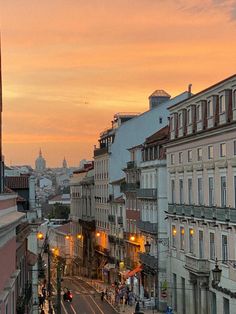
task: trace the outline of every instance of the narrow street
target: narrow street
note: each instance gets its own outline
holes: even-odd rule
[[[67,302],[63,301],[63,295],[61,301],[61,305],[62,313],[65,314],[113,314],[117,313],[104,299],[103,303],[100,298],[100,294],[96,292],[93,288],[83,281],[75,277],[65,277],[62,283],[62,289],[67,288],[71,290],[73,295],[73,299],[72,303]]]

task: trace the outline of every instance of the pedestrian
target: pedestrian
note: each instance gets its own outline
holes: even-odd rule
[[[104,299],[105,294],[104,291],[102,291],[101,296],[101,301],[105,300]]]
[[[40,309],[43,309],[44,303],[44,299],[42,295],[40,294],[38,298],[39,302],[39,305]]]

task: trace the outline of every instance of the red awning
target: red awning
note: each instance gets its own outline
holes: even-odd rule
[[[138,266],[134,269],[130,271],[130,272],[125,275],[125,277],[126,279],[133,276],[137,273],[142,271],[143,270],[143,266],[141,265]]]

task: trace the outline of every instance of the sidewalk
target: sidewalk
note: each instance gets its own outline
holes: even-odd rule
[[[114,287],[99,280],[90,279],[82,277],[78,277],[81,279],[91,286],[92,287],[99,293],[103,291],[108,291],[108,296],[104,299],[118,312],[116,313],[133,314],[135,311],[135,304],[131,306],[129,305],[125,305],[119,304],[119,309],[115,303],[115,294]],[[140,310],[146,314],[162,314],[152,309],[142,308],[142,305],[140,301]]]

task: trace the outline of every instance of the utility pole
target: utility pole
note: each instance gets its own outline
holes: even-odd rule
[[[61,267],[62,267],[60,258],[58,255],[57,260],[57,314],[61,314]]]

